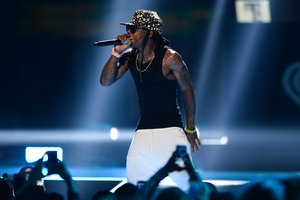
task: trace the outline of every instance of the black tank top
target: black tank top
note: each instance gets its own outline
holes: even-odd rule
[[[182,119],[177,100],[177,80],[169,80],[164,77],[162,70],[162,62],[167,48],[161,48],[155,56],[152,62],[149,62],[142,65],[140,71],[144,71],[139,73],[139,67],[136,61],[137,55],[133,49],[129,55],[129,69],[134,80],[137,91],[139,101],[140,113],[140,119],[137,126],[136,130],[141,129],[165,128],[168,127],[183,127]],[[141,82],[140,73],[142,77],[142,81]]]

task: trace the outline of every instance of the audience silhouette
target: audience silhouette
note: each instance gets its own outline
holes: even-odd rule
[[[104,190],[100,190],[92,195],[92,200],[300,200],[300,179],[297,177],[289,177],[278,179],[269,179],[257,181],[253,181],[235,188],[230,191],[218,191],[217,187],[211,183],[203,181],[202,177],[196,170],[188,154],[180,154],[175,150],[165,165],[161,168],[147,180],[139,181],[137,186],[130,183],[126,183],[116,189],[114,193]],[[56,192],[48,192],[43,183],[43,178],[52,174],[57,174],[65,181],[67,188],[67,196],[68,200],[79,200],[80,198],[77,186],[64,162],[57,160],[54,166],[49,174],[43,175],[42,169],[45,164],[42,157],[36,162],[34,166],[26,166],[20,169],[18,173],[14,174],[12,180],[9,179],[9,175],[4,173],[0,179],[0,199],[7,200],[63,200],[64,196]],[[161,181],[174,171],[185,171],[189,176],[189,189],[185,192],[178,187],[161,185]]]

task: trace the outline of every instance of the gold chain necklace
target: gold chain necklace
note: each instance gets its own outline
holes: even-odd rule
[[[139,72],[145,72],[149,67],[154,59],[155,56],[153,56],[153,57],[147,66],[144,70],[141,70],[138,66],[138,54],[136,58],[136,64],[135,62],[136,68]]]

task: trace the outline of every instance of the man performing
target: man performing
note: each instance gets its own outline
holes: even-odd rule
[[[160,168],[166,163],[176,148],[176,145],[186,145],[188,148],[188,153],[194,152],[201,145],[198,136],[195,125],[195,102],[194,91],[187,67],[179,54],[171,48],[169,41],[162,37],[162,21],[156,12],[147,10],[136,10],[130,23],[120,23],[126,26],[127,33],[116,37],[124,43],[116,46],[112,49],[112,54],[106,63],[102,71],[100,78],[100,83],[105,86],[109,86],[121,78],[128,68],[134,80],[138,96],[140,109],[140,119],[137,126],[135,135],[130,146],[127,157],[126,170],[128,182],[135,184],[139,181],[146,181]],[[182,189],[186,190],[188,187],[188,175],[184,171],[170,174],[170,178]],[[177,101],[177,87],[178,85],[182,94],[186,116],[186,126],[184,128]]]

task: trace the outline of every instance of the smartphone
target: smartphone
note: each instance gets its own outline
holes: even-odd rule
[[[143,186],[145,182],[146,181],[138,181],[137,184],[137,189],[141,189]]]
[[[55,174],[56,172],[58,162],[57,155],[57,151],[48,151],[44,154],[43,159],[43,165],[42,172],[44,176],[49,176],[47,175]]]
[[[176,153],[179,157],[183,157],[186,156],[187,152],[187,147],[184,145],[177,145],[176,148]]]
[[[185,166],[184,161],[185,163],[185,157],[187,154],[187,147],[184,145],[177,145],[176,148],[176,158],[175,162],[179,167],[184,168]]]

